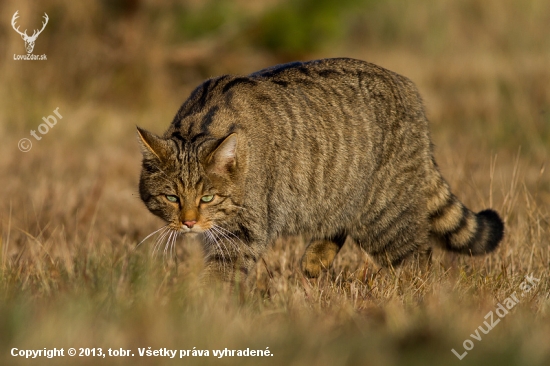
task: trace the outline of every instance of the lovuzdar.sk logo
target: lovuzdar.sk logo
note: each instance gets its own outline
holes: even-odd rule
[[[32,53],[34,48],[36,39],[42,32],[46,26],[49,19],[47,14],[45,12],[43,17],[45,21],[42,23],[42,27],[40,30],[36,29],[34,30],[32,35],[30,37],[27,33],[27,29],[23,32],[19,31],[19,26],[16,26],[16,21],[19,16],[17,10],[13,15],[11,23],[14,30],[19,34],[20,34],[25,43],[26,55],[18,55],[14,54],[14,60],[46,60],[47,58],[45,54],[41,55],[35,55]]]

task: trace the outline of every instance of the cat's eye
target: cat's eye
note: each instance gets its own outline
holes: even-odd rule
[[[166,195],[167,200],[174,203],[178,202],[178,197],[173,195]]]
[[[201,197],[201,201],[207,203],[212,201],[214,197],[214,195],[206,195]]]

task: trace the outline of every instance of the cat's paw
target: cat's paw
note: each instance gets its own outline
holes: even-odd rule
[[[315,278],[319,276],[323,270],[328,268],[332,263],[340,248],[337,244],[327,240],[320,240],[318,241],[313,241],[307,248],[301,260],[301,268],[305,275],[310,278]]]

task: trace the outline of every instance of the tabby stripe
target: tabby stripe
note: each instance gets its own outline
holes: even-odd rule
[[[203,84],[205,88],[205,92],[201,95],[201,98],[199,102],[199,108],[195,111],[197,112],[203,109],[206,104],[211,100],[214,94],[214,92],[220,83],[230,77],[230,75],[223,75],[223,76],[213,79],[211,79],[204,83]]]
[[[456,249],[461,248],[469,247],[469,245],[475,237],[479,229],[479,224],[475,214],[474,214],[466,208],[464,208],[464,216],[459,225],[456,229],[446,235],[448,246]]]
[[[431,213],[430,218],[433,220],[438,220],[443,218],[451,210],[453,205],[454,205],[458,202],[455,196],[451,194],[446,197],[445,203],[444,201],[439,207],[438,206],[435,212]]]
[[[210,79],[205,82],[204,82],[202,86],[203,86],[202,93],[198,101],[198,109],[196,110],[197,112],[203,109],[204,105],[205,105],[209,90],[209,87],[212,82],[212,79]]]
[[[449,188],[446,183],[439,175],[439,173],[432,173],[438,176],[430,182],[429,185],[427,194],[428,194],[427,210],[429,215],[432,216],[439,211],[442,206],[446,205],[451,198],[451,194]],[[435,167],[432,169],[436,169]]]
[[[453,204],[448,205],[440,215],[435,216],[431,218],[432,224],[432,230],[437,233],[442,234],[448,233],[453,231],[459,228],[461,223],[464,219],[465,209],[467,210],[464,205],[462,205],[453,195]]]
[[[238,77],[229,82],[223,87],[222,92],[222,93],[226,93],[232,88],[240,84],[249,84],[253,86],[257,84],[257,82],[247,77]]]
[[[325,78],[336,77],[336,78],[341,76],[343,74],[339,72],[331,69],[325,69],[317,72],[318,75]]]
[[[308,77],[310,77],[311,74],[309,70],[306,66],[302,65],[298,67],[295,69],[304,75]]]
[[[192,113],[193,113],[193,108],[194,102],[198,93],[201,89],[202,85],[197,86],[191,93],[189,97],[180,108],[174,118],[173,122],[175,129],[180,129],[182,120],[184,118]]]
[[[290,62],[292,63],[288,63],[271,67],[263,70],[258,71],[250,75],[253,77],[262,77],[269,78],[279,74],[287,70],[299,67],[303,65],[303,63],[301,62]]]
[[[392,217],[387,218],[387,222],[379,221],[377,225],[373,223],[373,229],[377,226],[376,231],[376,240],[380,243],[384,244],[384,248],[391,243],[395,238],[397,236],[408,229],[407,223],[402,219],[411,214],[409,208],[400,210],[397,214],[392,215]],[[403,243],[398,243],[396,244],[400,245]]]
[[[180,147],[181,140],[183,140],[182,136],[178,132],[177,136],[176,133],[177,131],[173,133],[171,137],[176,139],[180,141],[173,140],[176,148],[176,156],[179,156],[181,153],[181,148],[183,148],[183,146]]]
[[[219,110],[219,106],[215,106],[211,107],[203,118],[201,122],[201,126],[200,127],[201,133],[206,134],[210,133],[209,132],[209,126],[210,126],[212,122],[214,117],[218,111]]]
[[[180,121],[176,122],[176,127],[181,126],[181,120],[188,116],[192,114],[200,111],[205,105],[207,96],[208,96],[209,86],[212,82],[212,79],[209,79],[195,89],[192,93],[189,99],[188,98],[189,102],[186,102],[184,106],[182,106],[181,110],[178,114],[182,113],[183,114],[179,117]],[[202,94],[197,99],[197,94],[200,92]]]
[[[245,253],[244,252],[243,257],[245,260],[246,261],[251,261],[255,263],[257,261],[257,257],[253,254]]]
[[[317,84],[313,81],[308,78],[303,78],[305,79],[295,79],[293,82],[296,84],[302,84],[304,87],[309,88],[313,88],[317,86]]]
[[[221,263],[225,265],[230,265],[235,262],[235,258],[225,256],[225,253],[220,254],[216,252],[208,257],[209,261],[213,261]],[[212,246],[211,249],[216,250],[221,250],[216,246]]]
[[[273,83],[283,87],[287,87],[289,84],[289,82],[281,80],[271,80]]]
[[[249,230],[249,229],[244,226],[243,223],[239,223],[238,225],[239,231],[242,235],[242,238],[245,243],[252,243],[254,238],[253,238],[252,234]]]
[[[408,226],[405,226],[401,218],[406,215],[410,215],[410,211],[409,213],[408,210],[402,210],[398,216],[391,220],[387,223],[383,225],[383,228],[378,227],[375,231],[376,233],[376,239],[377,243],[383,245],[377,250],[372,250],[368,252],[374,255],[379,255],[386,251],[392,247],[397,246],[397,247],[404,246],[402,242],[395,240],[396,237],[408,229]]]
[[[215,79],[214,83],[211,88],[211,91],[214,92],[218,85],[223,81],[230,77],[230,75],[224,75]]]

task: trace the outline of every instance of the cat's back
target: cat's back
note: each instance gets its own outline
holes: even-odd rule
[[[423,112],[419,95],[415,86],[408,78],[368,62],[349,58],[330,58],[304,62],[295,62],[273,66],[247,75],[225,75],[210,79],[196,88],[186,102],[182,105],[173,122],[180,129],[184,123],[189,132],[205,133],[208,126],[218,131],[218,125],[226,123],[225,129],[230,127],[229,119],[241,120],[252,115],[256,122],[267,121],[272,117],[299,117],[300,114],[317,113],[332,115],[342,112],[351,114],[354,109],[362,108],[374,114],[383,114],[389,111]],[[226,116],[225,121],[215,118],[219,114]]]
[[[259,81],[268,81],[283,86],[291,86],[295,84],[309,85],[320,84],[327,82],[335,84],[346,83],[351,80],[361,82],[356,77],[365,78],[366,83],[370,79],[378,77],[384,77],[395,78],[395,81],[400,80],[409,80],[404,77],[391,71],[366,61],[349,58],[330,58],[303,62],[294,62],[277,65],[255,72],[247,76],[250,80]]]

